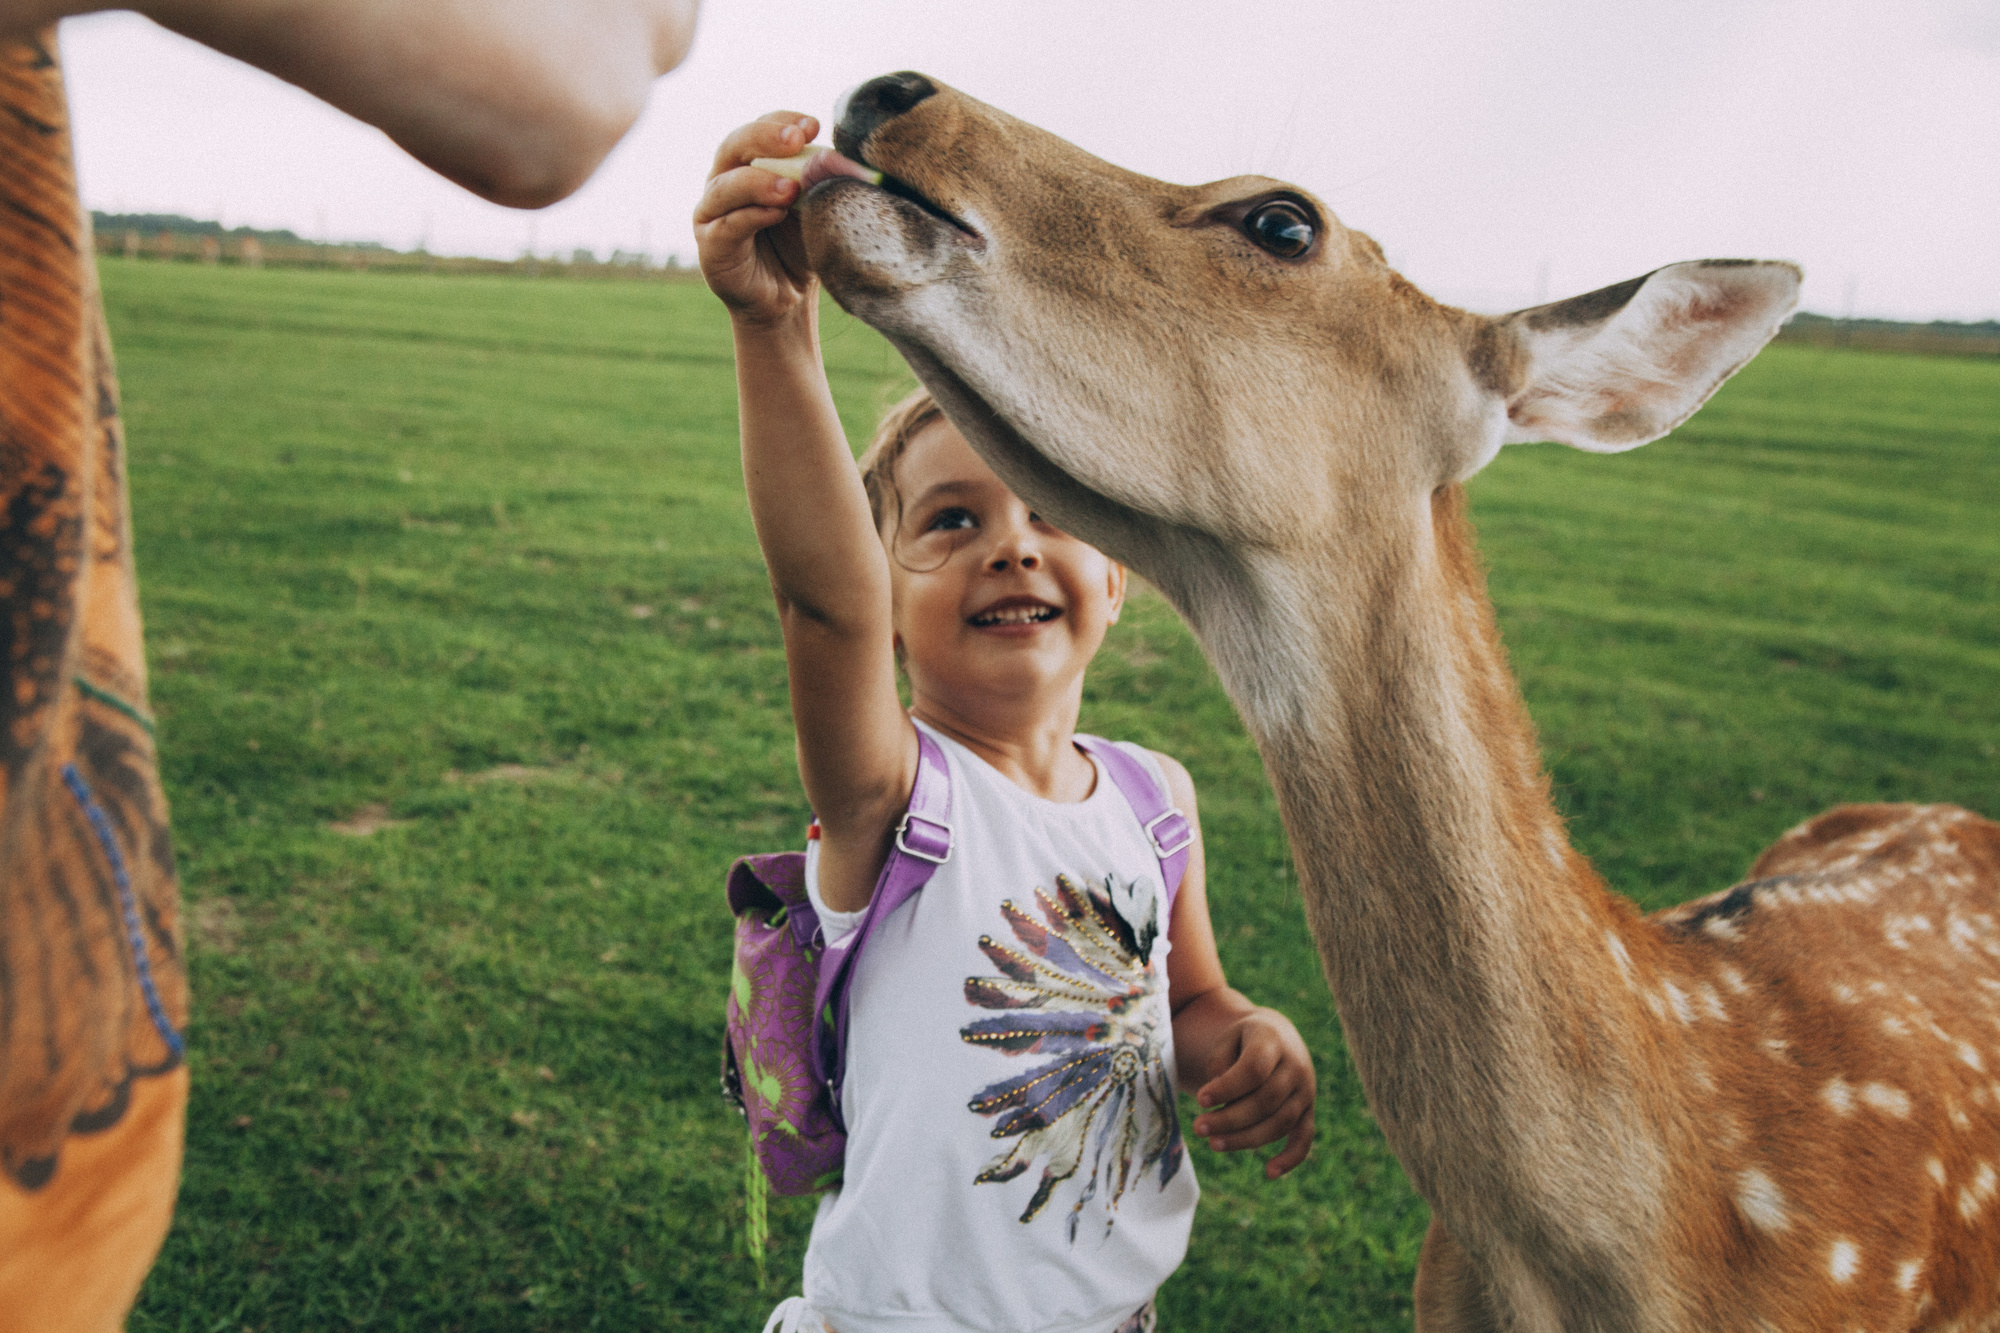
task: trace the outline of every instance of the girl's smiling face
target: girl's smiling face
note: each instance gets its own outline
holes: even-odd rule
[[[984,463],[949,423],[939,419],[917,431],[894,466],[896,489],[902,499],[900,515],[885,514],[884,540],[889,546],[895,631],[916,700],[962,714],[990,705],[1056,704],[1079,693],[1084,671],[1123,606],[1125,569],[1032,513]]]

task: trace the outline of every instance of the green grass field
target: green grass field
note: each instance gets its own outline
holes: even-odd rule
[[[125,387],[136,532],[163,760],[184,876],[196,1001],[187,1167],[178,1217],[133,1329],[748,1330],[796,1283],[811,1201],[776,1201],[768,1289],[740,1250],[743,1129],[716,1094],[729,929],[720,876],[736,853],[795,845],[806,817],[793,766],[779,639],[739,485],[726,320],[702,288],[254,271],[106,261],[103,279]],[[1576,838],[1616,886],[1653,908],[1726,885],[1786,826],[1838,800],[1950,800],[2000,816],[2000,363],[1776,347],[1754,363],[1675,438],[1611,459],[1544,446],[1508,450],[1472,487],[1496,602]],[[1189,637],[1160,601],[1143,598],[1116,630],[1089,683],[1084,725],[1177,754],[1201,786],[1221,953],[1238,987],[1291,1013],[1315,1049],[1323,1082],[1316,1155],[1283,1183],[1264,1184],[1254,1161],[1190,1149],[1205,1191],[1189,1261],[1161,1298],[1169,1330],[1404,1328],[1424,1214],[1367,1116],[1304,930],[1282,833],[1253,749]],[[907,380],[883,342],[834,311],[827,327],[834,388],[851,435]],[[334,830],[360,811],[389,821],[369,837]]]

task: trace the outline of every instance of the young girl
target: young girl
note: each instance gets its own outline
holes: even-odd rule
[[[1125,570],[1029,511],[920,392],[891,412],[857,470],[831,401],[817,343],[818,290],[788,211],[800,186],[748,163],[795,154],[818,133],[813,117],[776,112],[726,138],[695,220],[703,275],[733,315],[746,487],[782,619],[803,784],[818,819],[806,880],[829,939],[858,925],[913,789],[922,730],[948,760],[954,834],[950,856],[915,897],[878,925],[853,979],[843,1108],[848,1136],[843,1184],[822,1198],[805,1260],[804,1296],[782,1304],[767,1329],[878,1333],[1122,1333],[1153,1328],[1152,1294],[1182,1260],[1199,1191],[1182,1151],[1173,1093],[1175,1075],[1204,1109],[1192,1126],[1218,1152],[1286,1141],[1265,1170],[1274,1179],[1306,1158],[1313,1134],[1314,1070],[1292,1024],[1227,987],[1213,943],[1198,833],[1168,919],[1160,856],[1115,782],[1074,740],[1085,670],[1124,603]],[[1197,808],[1191,779],[1174,760],[1125,745],[1191,821]],[[907,713],[896,692],[899,662],[912,692]]]

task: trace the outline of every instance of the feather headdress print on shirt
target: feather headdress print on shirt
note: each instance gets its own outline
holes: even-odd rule
[[[1057,1187],[1079,1173],[1088,1158],[1088,1173],[1066,1223],[1073,1242],[1084,1208],[1103,1193],[1106,1210],[1113,1213],[1130,1183],[1157,1167],[1162,1189],[1180,1169],[1183,1150],[1171,1080],[1164,1059],[1169,1017],[1151,955],[1159,930],[1157,893],[1149,881],[1081,888],[1067,876],[1057,876],[1057,891],[1035,890],[1039,921],[1008,901],[1000,905],[1017,945],[982,936],[979,947],[1003,975],[967,978],[964,995],[975,1007],[1008,1012],[977,1020],[960,1030],[964,1041],[1015,1056],[1053,1057],[979,1091],[968,1104],[972,1112],[997,1118],[990,1134],[1017,1140],[974,1177],[978,1184],[1010,1181],[1043,1161],[1042,1179],[1019,1221],[1028,1223],[1044,1208]]]

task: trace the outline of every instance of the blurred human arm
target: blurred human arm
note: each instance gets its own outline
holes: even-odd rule
[[[516,207],[540,207],[561,199],[583,183],[638,117],[653,79],[678,65],[692,41],[698,0],[251,0],[139,0],[130,7],[174,31],[285,79],[379,129],[427,166],[488,200]],[[0,0],[0,36],[21,36],[57,19],[109,7],[89,0]]]

